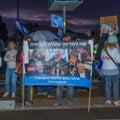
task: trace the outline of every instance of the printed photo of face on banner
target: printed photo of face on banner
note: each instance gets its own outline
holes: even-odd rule
[[[101,34],[108,33],[110,32],[110,25],[108,24],[101,24]]]
[[[49,63],[49,72],[50,70],[49,74],[56,76],[62,76],[70,74],[69,73],[69,69],[68,58],[68,54],[67,49],[53,49],[53,52],[55,54],[51,54],[52,52],[49,52],[52,50],[45,51],[47,52],[46,56],[47,54],[47,58],[49,58],[49,60],[47,59]]]
[[[68,53],[67,49],[46,49],[45,57],[45,61],[50,61],[48,60],[56,58],[57,61],[57,59],[61,59],[61,58],[67,61],[68,61]]]
[[[110,26],[110,32],[114,33],[112,34],[117,34],[119,32],[118,28],[118,24],[116,23],[111,23]]]
[[[45,57],[42,53],[41,49],[29,49],[29,62],[30,63],[26,64],[26,67],[27,75],[31,76],[40,75],[46,74],[45,67]]]

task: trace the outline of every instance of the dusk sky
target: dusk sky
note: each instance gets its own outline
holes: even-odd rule
[[[90,33],[90,30],[93,29],[100,29],[99,22],[100,17],[107,16],[114,16],[114,15],[118,16],[118,20],[119,20],[120,12],[120,0],[83,0],[83,4],[81,4],[78,8],[73,11],[68,11],[66,12],[67,28],[71,30],[79,32]],[[52,13],[58,15],[62,16],[64,12],[60,11],[54,11],[48,10],[48,0],[19,0],[20,2],[20,7],[19,17],[21,22],[27,22],[25,23],[31,22],[35,22],[39,24],[40,25],[46,25],[50,26],[51,15]],[[9,29],[9,33],[11,29],[12,31],[13,26],[15,26],[16,14],[16,1],[18,0],[0,0],[0,14],[3,18],[4,21]],[[118,24],[119,26],[119,21]]]

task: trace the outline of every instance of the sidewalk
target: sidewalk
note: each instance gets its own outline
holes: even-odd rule
[[[44,109],[42,110],[49,109],[73,109],[88,108],[89,94],[89,91],[85,90],[84,91],[80,89],[78,89],[76,88],[74,92],[74,100],[75,106],[73,107],[69,107],[66,102],[66,90],[64,90],[63,101],[62,105],[58,106],[59,107],[54,107],[52,106],[55,101],[55,99],[49,99],[45,96],[39,96],[37,93],[36,89],[34,87],[33,104],[31,106],[27,105],[22,106],[22,99],[20,93],[20,88],[19,90],[20,86],[18,84],[17,87],[17,91],[15,100],[10,97],[8,98],[2,98],[1,96],[3,95],[4,91],[4,86],[3,84],[0,88],[0,100],[3,101],[11,100],[15,102],[15,104],[14,109],[11,110],[31,110]],[[109,105],[109,106],[105,104],[105,97],[100,95],[100,91],[99,84],[100,81],[96,80],[93,80],[92,84],[91,95],[90,105],[89,107],[92,108],[115,107],[113,104]],[[54,87],[53,94],[55,95],[56,90]]]
[[[36,94],[34,95],[33,100],[33,104],[31,106],[27,105],[24,106],[24,108],[22,108],[22,105],[20,101],[18,101],[17,100],[15,109],[18,110],[22,110],[22,109],[26,110],[30,110],[33,109],[31,110],[44,109],[42,110],[51,109],[75,109],[86,108],[86,109],[88,108],[89,92],[87,91],[85,91],[75,90],[75,95],[74,100],[75,106],[73,107],[69,107],[67,104],[66,100],[66,96],[65,95],[67,94],[64,94],[62,105],[58,106],[59,107],[54,107],[52,106],[55,101],[55,99],[49,99],[44,96],[39,96]],[[115,105],[114,104],[108,105],[105,104],[105,98],[104,96],[100,96],[100,95],[99,93],[97,97],[94,93],[95,92],[97,92],[95,88],[92,93],[90,106],[89,107],[92,108],[100,108],[111,107],[115,107]]]

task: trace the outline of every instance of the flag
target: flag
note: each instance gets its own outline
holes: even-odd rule
[[[16,26],[17,28],[22,34],[27,35],[28,33],[28,32],[24,25],[18,21],[16,21]]]
[[[61,41],[62,38],[62,34],[63,34],[62,28],[59,27],[58,30],[58,34],[57,32],[58,39],[59,37]]]

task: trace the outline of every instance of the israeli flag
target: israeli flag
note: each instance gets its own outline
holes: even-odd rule
[[[59,27],[58,30],[58,34],[57,32],[58,39],[59,37],[61,41],[63,32],[62,28]]]
[[[25,28],[23,24],[18,21],[16,21],[16,26],[18,30],[21,30],[19,31],[25,35],[29,34],[28,33],[27,29]]]

